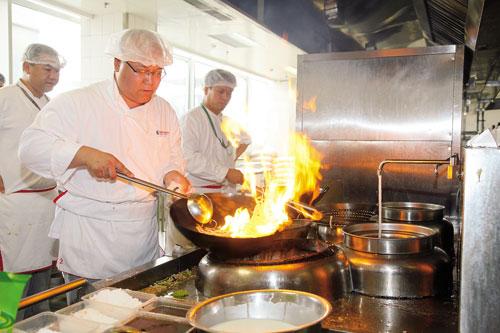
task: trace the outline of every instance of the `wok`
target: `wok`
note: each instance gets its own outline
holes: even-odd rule
[[[209,232],[203,232],[202,228],[206,228],[206,225],[200,225],[190,214],[187,208],[187,204],[186,199],[180,199],[173,203],[170,209],[170,213],[175,225],[184,236],[197,246],[208,250],[215,253],[220,257],[233,258],[250,256],[258,253],[270,247],[275,240],[286,238],[287,230],[283,232],[278,231],[271,235],[259,237],[245,238],[234,238],[215,235]],[[252,212],[255,206],[253,197],[242,195],[232,195],[217,193],[207,193],[213,203],[214,209],[213,219],[222,225],[225,216],[229,214],[233,215],[237,208],[244,207],[248,209]],[[297,228],[297,223],[303,223],[304,234],[306,234],[310,224],[310,220],[301,220],[301,222],[294,222],[293,228]],[[297,232],[293,232],[291,236],[296,238]]]

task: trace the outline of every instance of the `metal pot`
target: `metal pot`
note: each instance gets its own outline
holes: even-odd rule
[[[419,225],[431,228],[437,232],[436,238],[437,242],[436,245],[443,249],[451,259],[455,257],[454,244],[454,228],[452,223],[443,218],[445,206],[430,203],[410,202],[387,202],[382,204],[382,210],[383,222],[388,223],[394,223],[394,221]],[[378,218],[378,216],[374,216],[370,220],[375,222]]]
[[[250,326],[257,321],[267,320],[273,322],[268,324],[279,324],[289,326],[275,331],[284,332],[314,332],[321,331],[320,323],[332,310],[330,303],[325,299],[316,295],[304,292],[292,290],[280,290],[269,289],[265,290],[254,290],[239,292],[218,296],[197,304],[187,313],[187,319],[191,325],[204,332],[222,332],[213,327],[231,321],[239,320],[242,325],[233,330],[224,330],[224,332],[264,332]],[[267,329],[265,332],[269,332],[269,325]]]
[[[374,223],[349,225],[344,228],[344,244],[341,246],[349,262],[353,287],[353,290],[359,293],[374,296],[402,298],[415,298],[450,294],[452,285],[452,266],[449,258],[443,250],[434,246],[436,232],[430,228],[409,224],[382,224],[382,238],[378,238],[378,224]]]
[[[430,228],[436,231],[435,241],[435,245],[439,247],[445,251],[448,256],[452,259],[455,257],[454,242],[454,228],[452,223],[446,219],[440,219],[442,220],[422,221],[397,221],[397,223],[404,223],[418,225]],[[385,219],[383,219],[382,223],[395,223],[396,221]],[[376,215],[369,220],[375,223],[378,221],[378,216]]]
[[[411,222],[424,221],[443,220],[445,206],[430,203],[410,202],[384,202],[382,205],[382,218],[397,221],[407,221]]]

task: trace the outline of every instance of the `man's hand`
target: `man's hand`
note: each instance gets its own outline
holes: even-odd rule
[[[0,175],[0,193],[5,193],[5,189],[2,177]]]
[[[181,193],[186,194],[191,192],[191,185],[188,179],[185,177],[179,172],[175,170],[172,170],[165,175],[163,179],[164,186],[168,188],[171,184],[175,183],[179,185],[180,188],[176,191]]]
[[[230,168],[227,173],[226,175],[226,179],[231,183],[236,184],[243,184],[244,180],[244,176],[242,172],[236,169],[232,169]]]
[[[99,179],[114,180],[117,176],[116,172],[119,171],[131,177],[135,176],[115,157],[111,154],[86,146],[82,146],[78,151],[69,166],[68,168],[85,167],[92,176]]]

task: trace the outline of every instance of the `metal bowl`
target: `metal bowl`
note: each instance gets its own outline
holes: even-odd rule
[[[444,212],[445,207],[441,205],[429,203],[411,202],[384,202],[382,205],[382,215],[384,219],[387,219],[399,221],[422,221],[443,220]]]
[[[400,223],[382,223],[381,238],[378,237],[378,223],[364,223],[351,225],[344,227],[344,245],[354,250],[359,251],[378,254],[406,254],[430,252],[433,250],[435,237],[437,232],[433,229],[417,225]]]
[[[330,303],[322,297],[309,293],[292,290],[265,289],[263,290],[254,290],[232,293],[211,298],[194,306],[187,314],[187,318],[190,324],[200,330],[207,332],[240,332],[244,331],[259,332],[293,332],[307,329],[321,322],[332,310]],[[275,323],[285,323],[289,328],[257,330],[248,326],[255,322],[263,323],[263,319]],[[232,321],[244,321],[249,320],[245,322],[246,327],[233,330],[219,330],[213,326]]]

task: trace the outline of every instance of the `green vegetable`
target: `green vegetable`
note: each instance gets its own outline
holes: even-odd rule
[[[188,296],[190,296],[189,295],[188,291],[184,289],[179,289],[181,290],[176,290],[170,295],[173,296],[175,298],[184,298]]]

